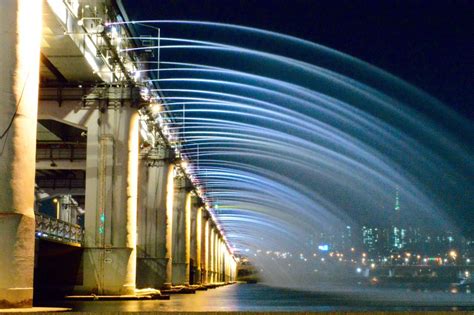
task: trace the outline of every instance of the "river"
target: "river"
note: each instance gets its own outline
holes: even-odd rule
[[[416,292],[404,289],[384,290],[368,290],[357,292],[349,291],[334,293],[307,291],[279,288],[274,288],[259,284],[236,284],[228,286],[204,291],[198,291],[194,294],[172,295],[170,300],[128,301],[100,301],[58,302],[48,306],[60,306],[71,307],[73,311],[94,312],[128,312],[139,311],[143,312],[152,311],[237,311],[286,311],[290,312],[299,311],[374,311],[389,310],[393,311],[438,310],[474,310],[474,295],[463,292],[454,293],[446,292]]]

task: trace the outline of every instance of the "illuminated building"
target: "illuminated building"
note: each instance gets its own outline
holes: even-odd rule
[[[390,246],[392,251],[397,251],[403,249],[406,245],[406,239],[407,233],[406,229],[402,227],[401,220],[401,211],[400,202],[399,189],[397,186],[396,190],[395,203],[394,212],[394,216],[392,221],[390,237]]]

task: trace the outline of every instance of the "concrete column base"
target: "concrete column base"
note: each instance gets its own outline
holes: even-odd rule
[[[84,270],[89,270],[89,272],[84,274],[84,285],[77,288],[77,292],[91,293],[105,295],[131,295],[135,294],[135,274],[129,274],[135,272],[135,268],[130,268],[129,265],[135,263],[136,258],[134,252],[131,248],[85,248],[83,256],[84,262]]]
[[[0,229],[1,233],[0,244],[0,308],[25,307],[31,307],[33,298],[33,289],[34,247],[35,219],[18,213],[0,213]]]
[[[166,277],[166,266],[168,258],[143,257],[139,257],[137,260],[137,288],[161,288],[165,285]]]
[[[202,284],[206,284],[208,283],[207,278],[207,271],[203,269],[201,272],[201,282]]]
[[[33,301],[32,297],[33,295],[33,288],[13,288],[9,289],[0,289],[0,309],[5,308],[25,308],[32,307]]]
[[[195,284],[201,284],[202,282],[201,274],[201,270],[197,269],[196,269],[194,277],[195,277]]]
[[[173,276],[173,284],[176,285],[189,285],[188,272],[189,264],[187,263],[175,263],[177,262],[173,263],[173,270],[172,268]]]
[[[164,283],[161,288],[162,289],[171,289],[172,287],[172,283],[166,282],[168,283]]]

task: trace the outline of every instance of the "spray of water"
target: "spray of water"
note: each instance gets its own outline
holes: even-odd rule
[[[286,35],[248,27],[206,22],[182,21],[134,21],[129,26],[155,25],[161,27],[160,45],[139,46],[143,38],[135,35],[128,39],[137,41],[138,47],[123,50],[139,54],[159,48],[161,60],[141,62],[139,72],[146,83],[161,93],[167,108],[159,115],[171,115],[173,120],[160,121],[166,130],[179,140],[183,154],[193,162],[189,169],[198,179],[228,239],[237,252],[249,257],[258,267],[268,283],[291,286],[313,285],[321,279],[346,280],[358,265],[364,269],[367,263],[360,260],[359,248],[346,237],[349,229],[355,239],[362,226],[417,228],[436,230],[451,230],[457,239],[462,231],[455,217],[472,218],[474,183],[473,139],[474,125],[450,110],[434,98],[392,75],[362,61],[326,47]],[[320,252],[317,245],[336,239],[346,234],[345,244],[334,244],[337,258]],[[350,247],[357,247],[356,254],[339,256]],[[395,210],[399,210],[402,217],[395,220]],[[120,27],[120,22],[109,27]]]

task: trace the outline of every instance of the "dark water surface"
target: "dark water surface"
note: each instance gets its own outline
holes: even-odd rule
[[[138,311],[321,311],[354,311],[391,310],[395,311],[426,310],[474,310],[474,296],[470,294],[428,293],[420,293],[403,290],[394,291],[384,290],[359,292],[329,293],[308,292],[288,289],[274,288],[257,284],[237,284],[206,291],[198,291],[194,294],[172,295],[171,300],[129,301],[98,301],[76,302],[61,302],[54,306],[70,307],[75,311],[95,312]]]

